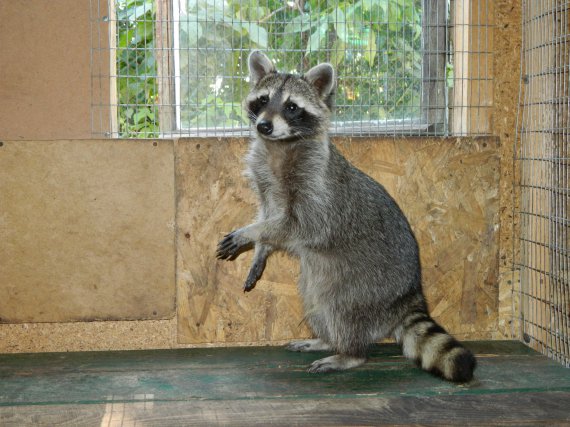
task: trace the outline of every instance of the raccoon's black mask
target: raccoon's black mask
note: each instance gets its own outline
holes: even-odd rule
[[[249,118],[258,135],[263,139],[279,141],[293,141],[313,139],[326,134],[330,123],[330,115],[332,111],[335,82],[333,66],[326,63],[317,65],[302,76],[282,73],[277,72],[273,64],[265,55],[258,51],[253,51],[249,57],[249,66],[252,89],[244,103]]]

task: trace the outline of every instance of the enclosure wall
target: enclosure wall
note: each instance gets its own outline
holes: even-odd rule
[[[253,197],[241,174],[245,139],[186,139],[137,142],[94,140],[87,143],[67,139],[91,137],[90,34],[90,1],[57,1],[48,11],[45,1],[28,1],[25,12],[9,2],[0,3],[0,46],[3,55],[0,67],[0,93],[4,101],[0,107],[0,160],[8,166],[0,168],[0,254],[14,264],[9,269],[0,265],[0,301],[11,301],[11,313],[29,313],[30,317],[9,320],[0,312],[0,352],[161,348],[208,344],[275,343],[309,333],[300,323],[302,316],[295,288],[296,263],[281,256],[272,261],[256,292],[244,296],[240,291],[248,256],[234,264],[220,264],[213,258],[216,242],[224,233],[251,220],[255,210]],[[378,138],[334,140],[350,160],[386,185],[407,213],[420,241],[425,272],[427,297],[434,316],[462,339],[510,337],[513,313],[511,296],[512,152],[514,137],[520,33],[518,6],[509,1],[495,1],[492,67],[493,81],[489,111],[491,136],[479,138]],[[56,289],[86,291],[74,308],[89,315],[82,320],[68,311],[65,317],[54,317],[55,307],[68,301],[46,291],[54,275],[41,273],[60,268],[70,272],[104,271],[106,295],[98,294],[84,274],[62,277]],[[103,215],[95,219],[102,233],[89,235],[109,256],[117,246],[123,248],[107,261],[90,253],[88,242],[76,239],[63,258],[63,247],[45,245],[51,231],[83,231],[76,226],[90,224],[93,211]],[[132,202],[133,212],[122,212],[128,220],[118,222],[125,241],[117,242],[106,230],[105,215],[112,217],[118,208],[111,203],[102,208],[94,199],[97,193]],[[165,280],[166,300],[171,289],[176,292],[176,305],[161,311],[137,302],[137,292],[155,288],[159,280]],[[146,308],[122,317],[109,312],[116,295],[125,295],[135,279],[137,283],[131,307]],[[13,221],[31,199],[38,200],[36,221],[15,226]],[[155,276],[131,276],[141,258],[153,261]],[[77,194],[94,195],[80,200],[80,211],[68,211],[71,184]],[[161,216],[171,200],[156,193],[171,194],[176,207],[171,221]],[[90,312],[86,308],[98,295],[107,311]],[[148,218],[162,231],[155,235],[141,225]],[[50,222],[41,223],[42,209],[56,213]],[[42,239],[43,252],[31,254],[35,238]],[[72,170],[76,181],[51,179]],[[89,171],[99,169],[99,173],[110,171],[107,179],[100,181]],[[30,175],[21,169],[23,158],[32,159]],[[163,178],[157,192],[150,191],[155,175]],[[159,252],[176,268],[170,276],[168,263],[158,261]],[[26,274],[15,275],[15,265],[26,265]],[[25,186],[36,172],[35,186]],[[39,174],[34,162],[42,165],[43,175]],[[131,150],[132,144],[143,144],[139,149]],[[158,242],[170,242],[162,250]],[[111,168],[123,169],[114,175]],[[98,154],[89,153],[97,146]]]
[[[0,271],[0,304],[4,351],[19,351],[91,348],[94,344],[70,332],[83,327],[70,322],[81,320],[148,320],[173,317],[174,261],[176,252],[177,321],[166,320],[148,325],[177,328],[176,338],[171,332],[164,335],[162,346],[197,344],[275,343],[308,335],[295,286],[298,263],[282,255],[272,259],[255,291],[244,295],[241,288],[252,254],[245,254],[232,264],[214,259],[216,243],[226,233],[249,222],[255,215],[255,200],[241,172],[247,141],[240,139],[186,139],[177,141],[65,141],[41,142],[5,141],[0,149],[0,203],[4,206],[1,257],[12,261]],[[338,139],[334,141],[353,163],[383,184],[403,207],[420,242],[425,292],[434,317],[460,338],[497,338],[498,306],[498,194],[499,162],[496,137],[472,139]],[[129,340],[120,346],[143,346]],[[35,333],[51,333],[42,340]],[[96,325],[83,324],[87,331]],[[107,344],[104,338],[95,348]]]
[[[569,164],[570,46],[570,5],[567,1],[523,1],[523,58],[524,72],[521,83],[522,101],[520,120],[520,135],[517,153],[517,164],[520,169],[520,182],[516,184],[521,194],[520,217],[519,255],[516,265],[520,272],[520,287],[517,288],[521,303],[520,313],[521,335],[528,344],[570,367],[570,282],[568,202],[570,190],[568,168]]]
[[[92,97],[109,99],[109,84],[102,81],[93,86],[91,55],[91,32],[99,30],[91,25],[92,14],[88,0],[59,0],[55,1],[32,0],[24,2],[0,1],[0,59],[0,138],[12,140],[73,139],[92,138]],[[101,57],[98,67],[108,68],[108,62]]]

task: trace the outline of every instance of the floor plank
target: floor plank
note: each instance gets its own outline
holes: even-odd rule
[[[570,416],[568,412],[569,392],[534,392],[515,395],[508,393],[497,395],[398,397],[391,398],[379,397],[372,398],[264,400],[188,401],[126,403],[112,402],[105,404],[75,404],[40,406],[16,406],[0,408],[0,425],[5,427],[48,426],[135,426],[195,426],[214,425],[245,426],[258,425],[262,426],[329,425],[485,425],[492,426],[515,425],[570,425]]]
[[[422,371],[401,356],[399,348],[394,345],[380,345],[373,348],[369,362],[362,367],[348,372],[319,375],[306,373],[306,366],[321,354],[290,353],[281,348],[261,347],[210,349],[0,355],[0,426],[43,425],[138,425],[313,425],[452,424],[496,425],[529,424],[570,425],[570,371],[517,342],[474,342],[467,345],[477,354],[479,364],[474,382],[464,385],[449,384]]]

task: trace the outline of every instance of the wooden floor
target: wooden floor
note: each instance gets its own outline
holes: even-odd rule
[[[263,347],[212,349],[0,355],[0,426],[46,425],[97,426],[284,425],[433,425],[537,425],[570,425],[570,371],[519,343],[502,341],[466,343],[478,356],[479,365],[474,382],[467,385],[450,384],[424,373],[402,357],[396,345],[382,345],[374,347],[368,364],[351,371],[329,374],[310,374],[304,371],[310,362],[323,354],[290,353],[281,348]]]

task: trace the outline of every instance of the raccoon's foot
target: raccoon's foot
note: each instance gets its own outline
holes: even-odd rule
[[[233,261],[242,253],[249,250],[253,247],[253,242],[242,237],[239,229],[226,235],[218,244],[216,255],[217,259]]]
[[[327,343],[319,339],[310,339],[306,340],[291,341],[285,348],[290,351],[301,352],[324,351],[331,350],[331,346]]]
[[[338,354],[331,356],[325,358],[314,361],[310,366],[307,371],[310,373],[323,373],[327,372],[345,370],[360,366],[366,362],[366,358]]]

